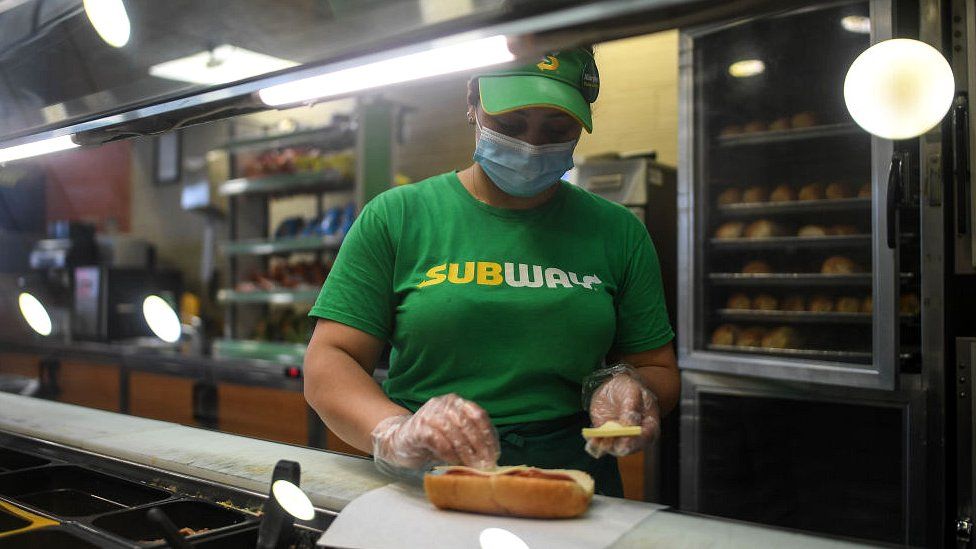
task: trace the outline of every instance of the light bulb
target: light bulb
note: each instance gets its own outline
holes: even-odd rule
[[[30,327],[37,333],[42,336],[49,336],[52,332],[53,327],[51,318],[45,307],[36,297],[31,294],[23,291],[19,296],[18,301],[20,310],[22,315]]]
[[[939,51],[923,42],[907,39],[893,39],[878,43],[861,53],[852,64],[845,79],[844,95],[847,108],[856,123],[870,133],[886,139],[907,139],[923,134],[941,121],[952,104],[955,87],[951,67]]]
[[[146,297],[143,303],[143,315],[151,331],[162,340],[167,343],[174,343],[179,340],[182,332],[182,327],[180,319],[169,303],[160,297],[155,295],[151,295]]]
[[[122,0],[84,0],[83,4],[87,16],[98,34],[105,42],[114,47],[120,48],[127,44],[130,38],[131,26],[125,7]]]

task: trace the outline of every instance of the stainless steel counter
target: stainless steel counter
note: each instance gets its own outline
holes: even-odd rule
[[[339,511],[356,497],[391,482],[376,471],[369,460],[340,454],[281,444],[32,398],[0,393],[0,431],[48,441],[106,456],[260,493],[266,489],[276,460],[285,458],[297,461],[302,465],[302,485],[316,506],[326,510]],[[723,520],[658,511],[614,543],[614,548],[673,547],[727,547],[732,548],[777,547],[805,548],[858,547],[853,543]]]

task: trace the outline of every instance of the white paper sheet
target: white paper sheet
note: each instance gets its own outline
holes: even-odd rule
[[[550,548],[601,548],[609,546],[622,535],[663,506],[595,495],[587,514],[575,519],[545,520],[499,517],[438,510],[428,502],[421,488],[397,483],[365,493],[346,506],[318,542],[320,546],[348,549],[402,549],[440,547],[479,549],[479,535],[485,528],[502,528],[519,536],[531,549]]]

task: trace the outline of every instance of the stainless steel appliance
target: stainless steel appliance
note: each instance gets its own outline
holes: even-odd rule
[[[76,339],[114,341],[153,336],[143,314],[143,300],[150,295],[158,295],[176,304],[182,292],[182,274],[175,270],[136,268],[114,268],[95,265],[74,268],[73,335]]]
[[[940,152],[938,134],[896,143],[869,135],[851,120],[843,100],[844,76],[853,59],[871,44],[895,36],[915,35],[939,45],[940,19],[920,20],[917,13],[894,13],[892,2],[830,2],[681,32],[679,211],[679,365],[683,368],[681,506],[686,509],[785,526],[897,543],[926,544],[940,539],[942,488],[926,478],[940,462],[939,436],[942,362],[941,204],[930,200],[932,174],[925,170]]]

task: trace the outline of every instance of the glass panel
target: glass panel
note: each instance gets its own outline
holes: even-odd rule
[[[79,0],[30,0],[0,4],[0,139],[116,110],[197,92],[294,66],[334,58],[343,53],[391,44],[406,34],[455,32],[500,17],[503,5],[509,6],[506,16],[518,12],[503,0],[339,0],[317,1],[295,0],[219,2],[215,0],[166,2],[147,0],[118,0],[124,11],[89,16]]]
[[[733,354],[866,365],[872,364],[872,263],[871,138],[851,120],[843,101],[843,82],[847,67],[870,44],[869,4],[862,2],[756,20],[709,34],[695,41],[695,92],[697,144],[696,173],[697,292],[696,348]]]
[[[902,443],[902,411],[896,408],[707,394],[701,394],[699,446],[701,453],[700,468],[699,511],[708,514],[824,533],[880,540],[897,543],[903,542],[905,511],[901,503],[905,476]]]

